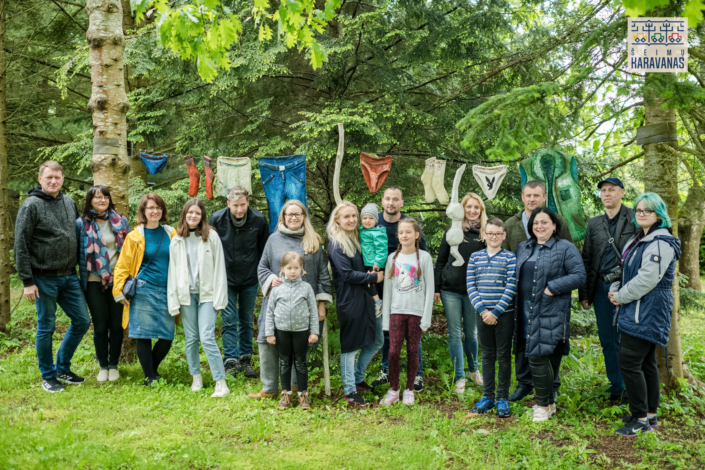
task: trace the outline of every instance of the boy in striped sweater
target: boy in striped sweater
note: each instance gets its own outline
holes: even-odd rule
[[[500,248],[506,236],[503,222],[498,217],[493,217],[486,221],[484,236],[487,245],[486,249],[473,253],[468,262],[467,275],[467,289],[470,300],[479,316],[477,323],[478,334],[482,349],[483,398],[473,407],[473,412],[484,413],[496,406],[498,417],[506,418],[512,415],[507,401],[511,377],[511,350],[514,327],[513,300],[517,291],[516,256],[511,252]],[[498,384],[495,403],[495,359],[498,363]]]

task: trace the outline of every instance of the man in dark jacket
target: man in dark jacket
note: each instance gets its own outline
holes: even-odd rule
[[[588,222],[585,241],[583,247],[582,256],[587,273],[587,281],[579,291],[579,300],[584,310],[588,310],[593,303],[595,312],[599,337],[603,352],[608,380],[611,384],[607,392],[612,400],[620,399],[624,392],[624,383],[618,362],[620,344],[618,328],[613,320],[615,309],[608,296],[610,285],[614,282],[621,280],[620,262],[622,250],[629,239],[635,234],[636,228],[633,222],[633,211],[621,203],[624,193],[623,183],[617,177],[610,177],[597,184],[606,213],[595,217]]]
[[[217,232],[222,242],[228,281],[228,305],[222,312],[224,361],[225,371],[235,376],[242,371],[246,377],[255,378],[259,375],[251,368],[251,360],[253,341],[253,317],[258,288],[257,268],[269,235],[268,223],[263,214],[249,206],[249,192],[240,186],[234,186],[228,193],[227,207],[213,214],[209,223]],[[270,214],[270,217],[277,217],[277,214]]]
[[[524,210],[506,220],[505,225],[506,237],[503,243],[502,248],[516,253],[520,243],[530,238],[528,231],[528,222],[534,210],[544,205],[547,200],[547,196],[544,183],[537,180],[527,181],[522,190],[522,200],[524,204]],[[515,340],[515,373],[518,384],[516,390],[509,398],[510,402],[518,401],[533,393],[534,387],[528,359],[525,353],[525,342],[519,339]],[[560,238],[572,243],[572,239],[567,222],[561,215],[555,214],[561,224]],[[558,390],[561,382],[557,373],[554,378],[554,390]]]
[[[37,320],[36,349],[44,390],[51,393],[64,391],[61,382],[68,384],[80,384],[86,380],[70,371],[71,357],[91,324],[83,292],[76,274],[78,243],[76,238],[75,223],[79,213],[73,200],[61,192],[64,178],[62,165],[48,160],[39,167],[39,184],[27,193],[28,197],[18,211],[15,233],[14,255],[19,277],[24,285],[24,297],[31,302],[36,302]],[[52,351],[52,338],[55,328],[57,302],[71,320],[71,324],[65,335],[58,351],[55,366]]]

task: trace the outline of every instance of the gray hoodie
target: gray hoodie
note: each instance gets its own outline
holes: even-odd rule
[[[78,243],[76,235],[76,221],[79,215],[76,205],[72,199],[61,192],[54,198],[42,191],[40,186],[36,186],[27,193],[28,197],[22,204],[17,215],[15,231],[14,255],[19,277],[26,287],[35,285],[34,275],[54,276],[75,273],[78,260]]]
[[[266,312],[265,329],[266,336],[274,336],[275,329],[283,331],[303,331],[310,330],[310,334],[319,335],[319,325],[316,299],[312,287],[299,277],[293,281],[283,277],[282,284],[272,289],[270,294]]]

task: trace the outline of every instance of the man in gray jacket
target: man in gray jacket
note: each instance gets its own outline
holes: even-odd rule
[[[24,297],[31,302],[36,302],[37,320],[36,349],[44,390],[51,393],[63,391],[62,382],[68,384],[80,384],[86,380],[70,371],[71,358],[91,323],[84,296],[76,272],[78,245],[75,227],[79,214],[74,201],[61,192],[64,178],[62,165],[48,160],[40,166],[38,179],[40,184],[29,191],[27,198],[20,207],[16,220],[14,254],[19,277],[24,285]],[[55,366],[52,349],[52,337],[55,329],[57,302],[72,321],[58,350]]]
[[[613,319],[615,309],[608,296],[610,285],[617,281],[621,281],[621,254],[625,244],[635,234],[636,228],[633,222],[633,211],[621,203],[624,193],[624,186],[619,178],[609,177],[597,184],[605,210],[604,214],[594,217],[588,222],[582,255],[587,274],[587,281],[579,291],[579,300],[584,310],[589,310],[591,303],[594,307],[599,337],[603,352],[607,377],[611,384],[607,392],[612,400],[620,400],[624,393],[624,383],[618,362],[620,343],[618,329]]]

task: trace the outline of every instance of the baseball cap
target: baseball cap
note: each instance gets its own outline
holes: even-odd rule
[[[608,177],[597,184],[598,190],[605,183],[609,183],[624,189],[624,186],[622,182],[619,178],[615,177]]]

